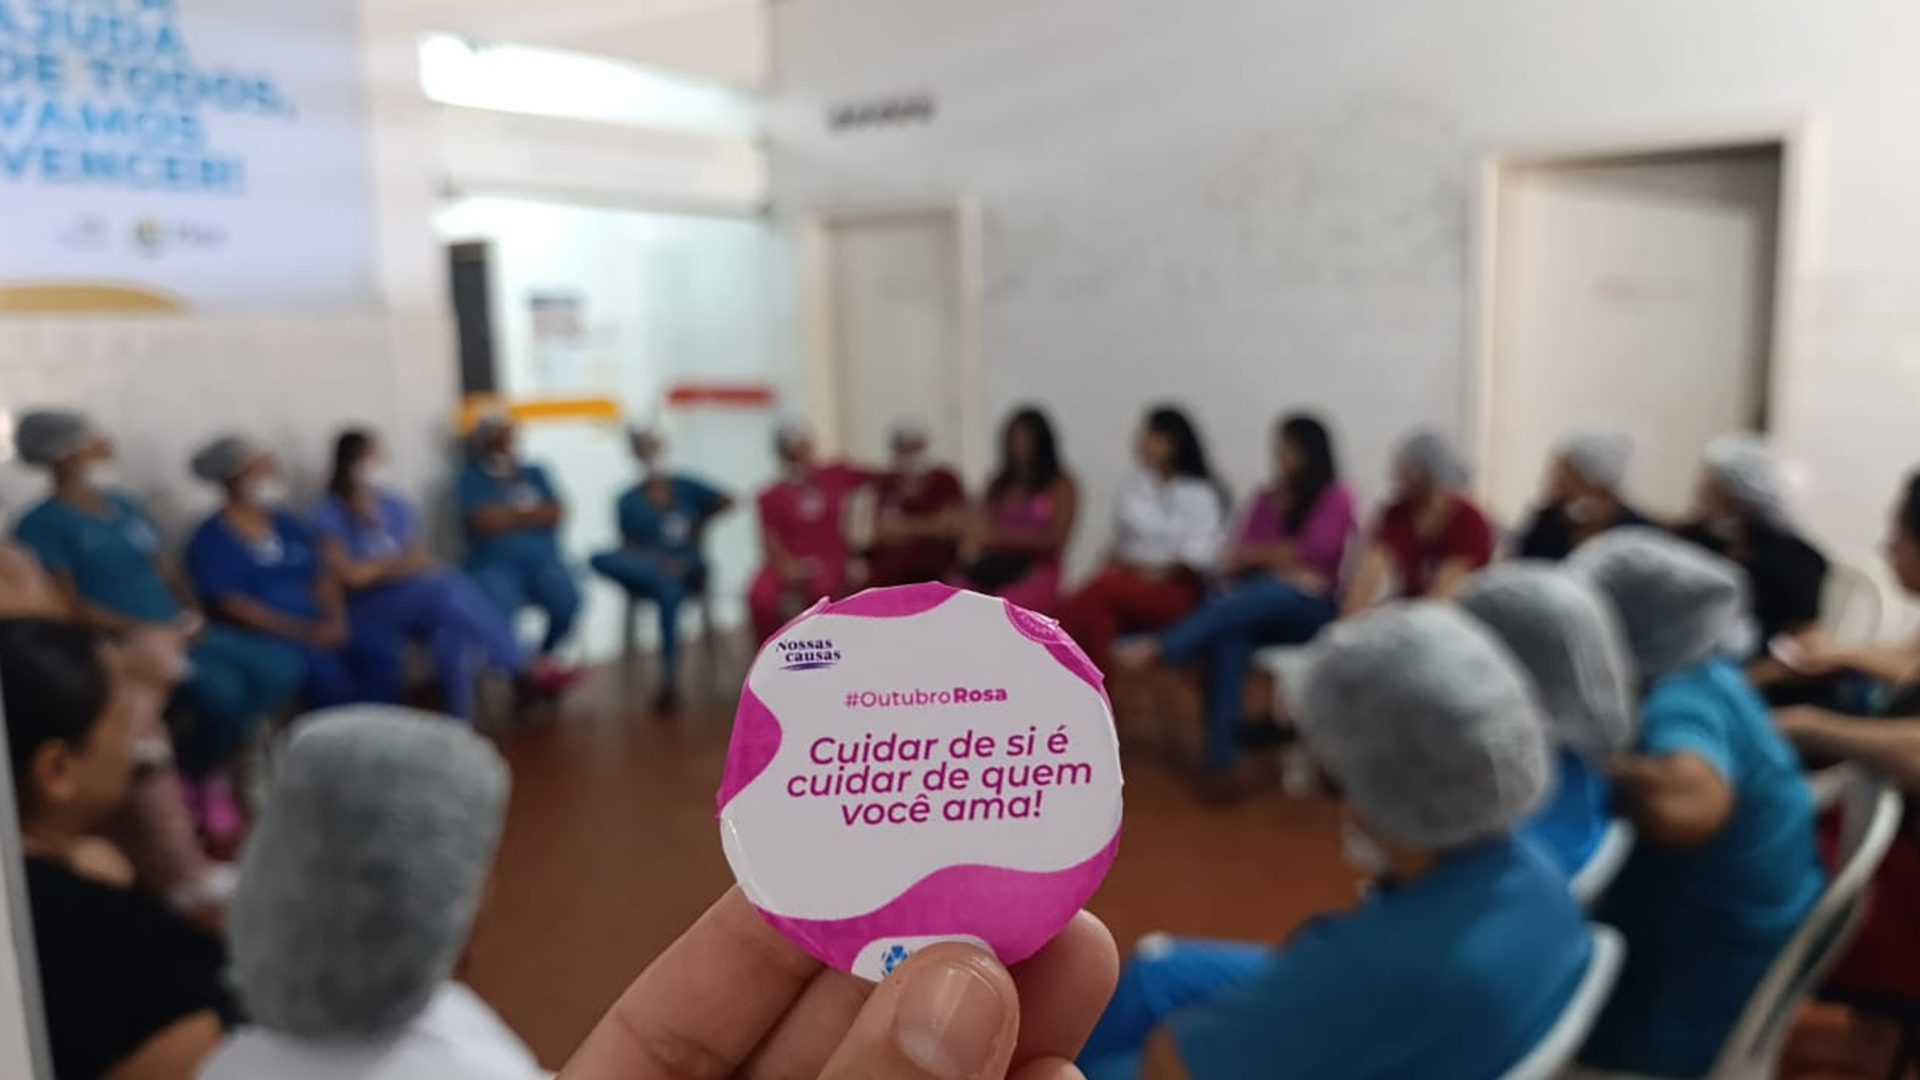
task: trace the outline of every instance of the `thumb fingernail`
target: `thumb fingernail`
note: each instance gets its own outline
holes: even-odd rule
[[[910,972],[911,980],[903,990],[896,1016],[896,1039],[902,1053],[931,1076],[946,1080],[971,1080],[984,1074],[992,1063],[1009,1019],[1005,1002],[999,991],[982,973],[966,963],[945,963]]]

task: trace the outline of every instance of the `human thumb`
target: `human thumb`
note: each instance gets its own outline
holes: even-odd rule
[[[1018,1037],[1019,1007],[1016,989],[1008,972],[988,954],[966,945],[941,944],[919,952],[878,987],[870,998],[821,1074],[821,1080],[998,1080],[1006,1074]]]

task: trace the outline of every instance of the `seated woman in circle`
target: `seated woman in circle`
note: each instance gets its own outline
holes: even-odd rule
[[[851,551],[846,529],[848,504],[854,493],[876,479],[869,471],[844,462],[819,464],[810,430],[790,422],[775,432],[774,449],[781,475],[756,497],[765,563],[749,588],[748,607],[758,640],[766,641],[809,605],[823,597],[838,598],[848,592]]]
[[[1636,450],[1632,437],[1620,432],[1591,431],[1572,434],[1557,447],[1549,467],[1545,498],[1517,542],[1517,556],[1526,559],[1557,561],[1566,558],[1578,546],[1610,528],[1649,524],[1649,519],[1625,501],[1623,489]]]
[[[1053,426],[1043,411],[1029,405],[1013,413],[1002,428],[1001,458],[982,502],[975,511],[963,544],[961,585],[1004,598],[1028,610],[1053,615],[1059,611],[1063,558],[1077,519],[1078,487],[1062,463]]]
[[[1374,525],[1367,552],[1346,592],[1343,611],[1347,616],[1365,611],[1387,597],[1389,579],[1396,579],[1398,597],[1448,599],[1469,576],[1493,560],[1495,535],[1484,513],[1465,493],[1471,472],[1449,443],[1435,432],[1417,431],[1402,443],[1394,459],[1395,496]]]

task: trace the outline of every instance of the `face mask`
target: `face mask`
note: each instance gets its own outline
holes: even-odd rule
[[[1578,524],[1593,524],[1599,522],[1604,513],[1604,505],[1602,500],[1591,496],[1582,496],[1569,501],[1565,507],[1566,516],[1571,521]]]
[[[513,470],[513,459],[510,452],[502,450],[488,452],[483,459],[482,466],[489,473],[498,476],[510,475]]]
[[[1342,840],[1343,856],[1348,865],[1371,878],[1381,877],[1386,871],[1388,864],[1386,857],[1373,839],[1350,819],[1342,823]]]
[[[382,462],[367,462],[361,464],[354,469],[354,479],[361,486],[372,488],[381,488],[387,486],[389,477],[387,468]]]
[[[97,490],[121,486],[123,480],[117,462],[109,461],[101,461],[88,466],[85,472],[85,477],[89,486]]]
[[[926,456],[923,451],[896,455],[896,470],[902,474],[909,476],[918,476],[926,470]]]
[[[243,490],[243,497],[250,505],[260,508],[274,509],[286,502],[289,494],[286,483],[277,476],[250,482]]]
[[[670,463],[667,453],[661,451],[640,462],[641,475],[648,478],[664,477],[670,474]]]

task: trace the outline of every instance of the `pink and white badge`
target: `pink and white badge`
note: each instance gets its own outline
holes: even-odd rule
[[[1098,671],[1053,621],[1003,601],[941,584],[877,589],[810,609],[761,648],[744,686],[718,800],[723,849],[744,892],[771,924],[823,963],[871,980],[881,979],[915,950],[936,942],[961,941],[988,948],[1009,965],[1030,957],[1061,931],[1098,888],[1119,849],[1123,784],[1111,710]]]

